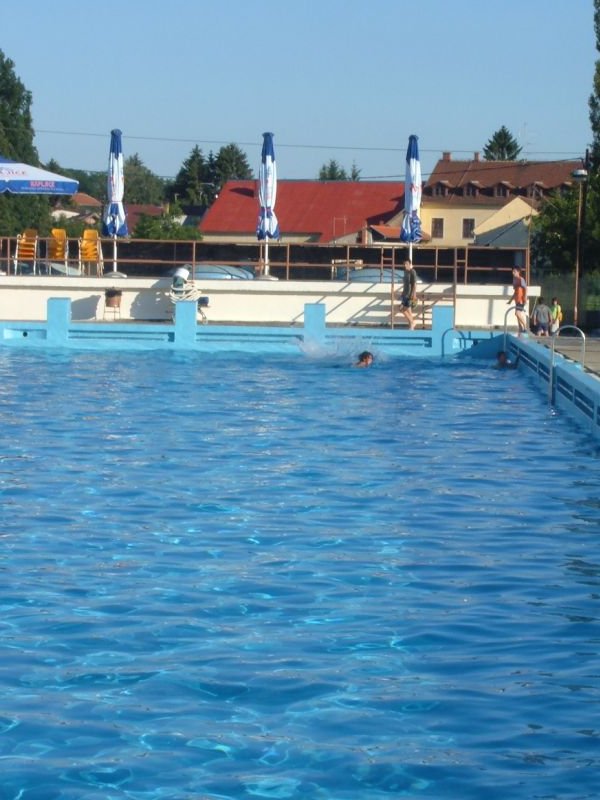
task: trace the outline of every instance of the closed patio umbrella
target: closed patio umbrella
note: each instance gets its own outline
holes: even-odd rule
[[[124,165],[122,147],[122,134],[120,130],[112,129],[111,134],[107,180],[107,194],[108,202],[103,221],[103,234],[113,238],[113,272],[117,272],[117,237],[123,237],[128,235],[126,216],[123,204],[124,190]]]
[[[418,139],[417,135],[410,135],[407,151],[406,162],[404,214],[401,231],[401,241],[409,243],[409,257],[412,262],[412,245],[422,239],[421,223],[419,216],[421,203],[422,189],[421,169],[419,157]]]
[[[268,277],[270,266],[268,252],[269,239],[280,239],[280,234],[278,221],[274,211],[276,198],[277,184],[277,175],[272,133],[266,131],[263,135],[263,142],[259,175],[259,200],[260,210],[257,231],[257,239],[265,241],[265,265],[264,274]]]

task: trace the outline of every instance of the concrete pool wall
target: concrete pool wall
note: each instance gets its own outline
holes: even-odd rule
[[[455,354],[491,337],[493,333],[489,330],[471,331],[455,331],[452,306],[438,306],[433,309],[431,329],[408,331],[406,327],[372,326],[337,326],[328,324],[326,303],[306,303],[302,311],[301,320],[295,324],[235,324],[201,324],[197,322],[195,302],[179,302],[175,307],[175,320],[165,322],[109,321],[73,321],[71,300],[67,298],[49,298],[46,321],[0,321],[0,346],[77,348],[82,349],[106,349],[115,348],[132,350],[149,349],[195,350],[203,352],[299,353],[310,351],[324,354],[355,353],[364,349],[372,349],[376,354],[393,356],[440,357]]]

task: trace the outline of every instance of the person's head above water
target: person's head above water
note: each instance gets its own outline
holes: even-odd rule
[[[364,351],[359,354],[358,359],[356,366],[364,367],[369,366],[373,363],[374,357],[373,359],[373,354],[369,351]]]

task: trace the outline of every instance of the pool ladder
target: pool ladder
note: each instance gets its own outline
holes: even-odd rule
[[[585,368],[586,337],[584,332],[578,327],[574,325],[566,325],[561,327],[552,337],[551,358],[548,382],[548,400],[551,405],[554,401],[555,392],[554,381],[555,349],[556,341],[561,333],[566,330],[572,330],[577,332],[581,339],[581,366],[584,370]]]

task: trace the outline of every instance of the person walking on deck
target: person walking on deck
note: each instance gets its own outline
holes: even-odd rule
[[[415,329],[415,321],[412,308],[416,301],[416,274],[414,271],[412,263],[408,258],[403,263],[404,272],[403,277],[403,285],[400,296],[400,307],[399,312],[407,319],[410,331]]]

